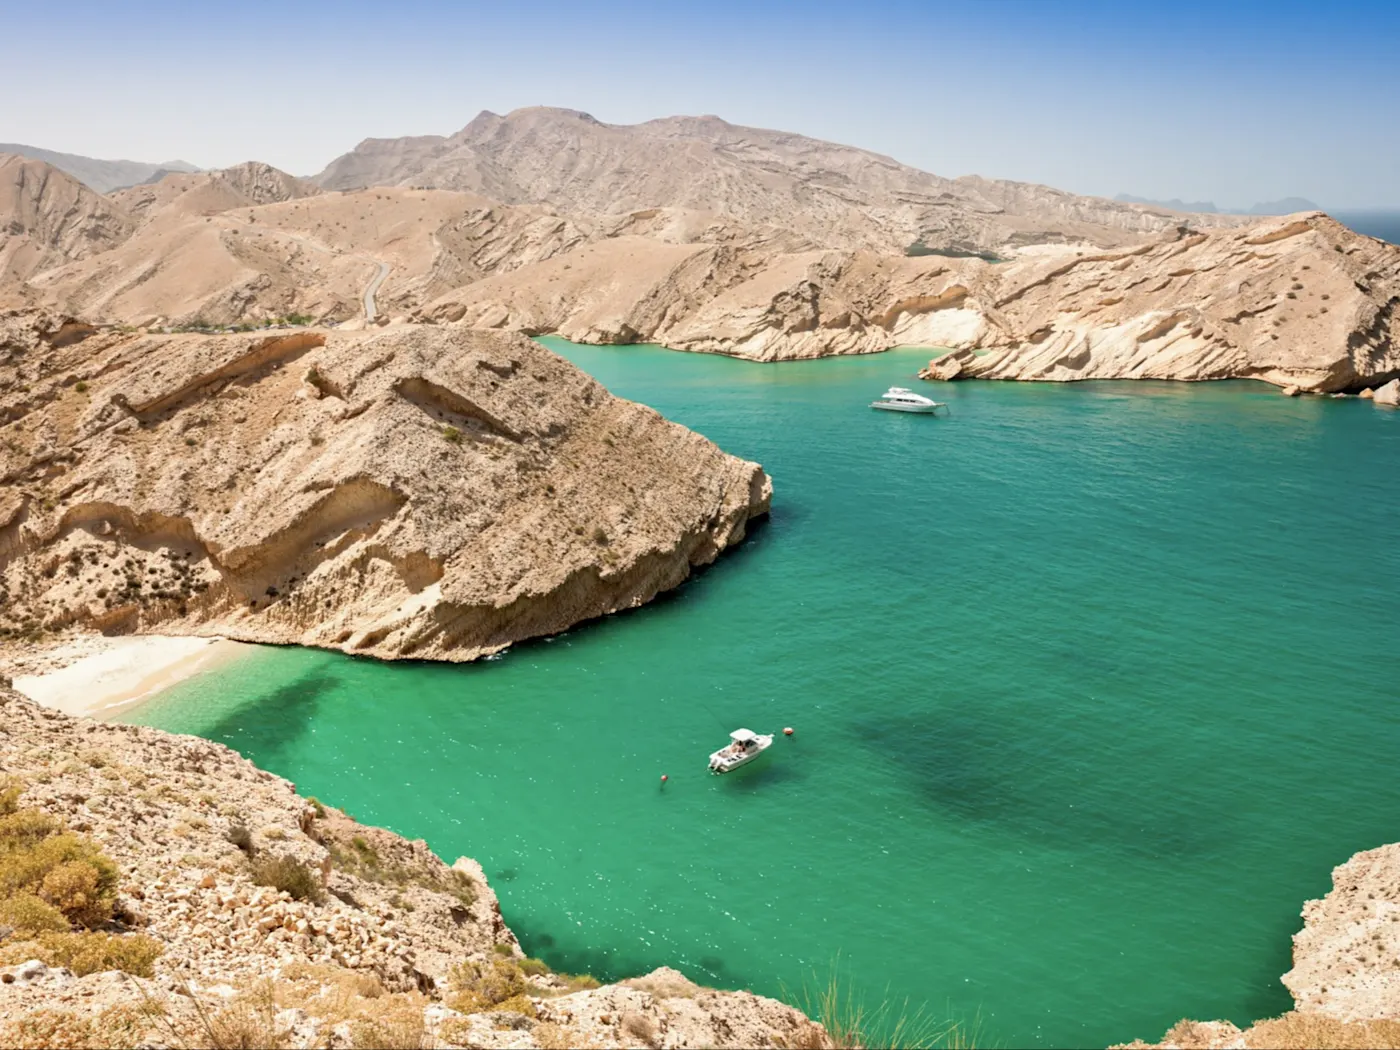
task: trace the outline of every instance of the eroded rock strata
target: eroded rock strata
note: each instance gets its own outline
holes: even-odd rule
[[[621,400],[567,362],[524,337],[455,327],[403,327],[375,333],[295,332],[220,336],[124,334],[19,313],[0,319],[0,629],[12,642],[70,625],[115,633],[218,634],[245,640],[324,646],[377,657],[464,660],[648,601],[742,538],[751,520],[767,512],[772,487],[763,471],[643,406]]]
[[[293,786],[218,744],[150,729],[76,719],[41,708],[0,684],[0,787],[21,791],[0,822],[6,848],[22,849],[46,820],[92,843],[116,866],[108,919],[76,934],[33,929],[36,903],[21,911],[7,884],[0,905],[9,921],[0,925],[0,1043],[12,1046],[202,1046],[685,1047],[830,1046],[826,1033],[788,1005],[747,993],[704,990],[668,968],[614,986],[560,975],[525,959],[478,864],[463,857],[449,868],[422,841],[410,842],[297,794]],[[79,952],[65,968],[51,954],[86,938],[105,945],[107,964]],[[144,946],[140,958],[123,944]]]
[[[933,360],[922,375],[929,379],[985,378],[1048,381],[1119,378],[1199,380],[1248,377],[1312,392],[1353,391],[1381,385],[1400,374],[1400,248],[1353,232],[1318,212],[1235,230],[1188,232],[1126,251],[1083,254],[1005,269],[979,302],[986,325],[952,354]]]

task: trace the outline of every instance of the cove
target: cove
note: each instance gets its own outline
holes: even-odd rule
[[[219,740],[359,818],[482,862],[525,949],[563,970],[614,979],[667,963],[699,981],[778,995],[839,967],[868,998],[926,1003],[933,1015],[980,1019],[982,1039],[1004,1045],[1089,1046],[1157,1036],[1183,1016],[1248,1021],[1290,1008],[1281,983],[1303,900],[1326,893],[1332,866],[1396,837],[1400,711],[1389,661],[1400,630],[1400,415],[1357,400],[1289,399],[1257,383],[950,384],[937,387],[948,418],[873,412],[865,406],[891,383],[909,385],[927,350],[766,366],[651,347],[586,347],[542,339],[622,396],[640,400],[769,470],[776,490],[771,521],[714,566],[659,602],[472,665],[384,664],[314,651],[275,648],[167,691],[128,719]],[[762,765],[719,779],[705,774],[706,755],[737,725],[768,732],[795,727]]]

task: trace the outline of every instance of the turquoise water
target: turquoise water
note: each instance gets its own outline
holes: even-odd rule
[[[136,712],[136,720],[219,739],[357,817],[482,861],[525,948],[560,968],[611,978],[670,963],[699,980],[776,994],[839,966],[870,996],[927,1003],[934,1014],[981,1018],[983,1038],[1006,1045],[1097,1045],[1160,1034],[1182,1016],[1250,1021],[1290,1006],[1280,982],[1303,901],[1327,891],[1330,869],[1355,851],[1397,839],[1400,708],[1391,662],[1400,632],[1400,415],[1360,401],[1285,398],[1263,384],[953,384],[936,388],[952,405],[947,419],[870,412],[868,399],[914,373],[926,351],[767,366],[643,347],[593,348],[546,340],[619,393],[645,402],[770,470],[776,491],[772,522],[670,598],[472,666],[384,665],[320,652],[274,649],[176,688]],[[705,757],[734,726],[797,729],[760,766],[720,779],[705,775]]]

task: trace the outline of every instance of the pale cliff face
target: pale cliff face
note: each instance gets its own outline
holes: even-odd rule
[[[379,657],[463,660],[647,601],[743,537],[750,520],[767,512],[771,485],[763,472],[644,407],[620,400],[559,357],[523,337],[456,328],[410,327],[369,334],[304,332],[267,336],[155,336],[45,331],[12,316],[0,368],[0,590],[0,627],[16,643],[39,625],[204,634],[328,647]]]

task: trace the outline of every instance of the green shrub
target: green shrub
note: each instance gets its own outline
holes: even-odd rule
[[[289,856],[260,856],[251,862],[253,879],[255,883],[289,893],[295,899],[321,903],[325,896],[318,876],[303,862]]]
[[[443,436],[449,443],[458,444],[462,441],[462,432],[455,426],[446,425],[441,428]]]

